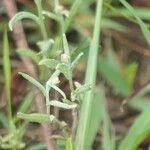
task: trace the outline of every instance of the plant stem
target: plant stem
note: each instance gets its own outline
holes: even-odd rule
[[[51,88],[49,84],[50,84],[51,80],[55,79],[54,78],[59,76],[60,72],[61,71],[56,70],[52,75],[48,81],[47,80],[46,87],[46,103],[47,105],[50,101],[49,94]],[[50,106],[47,106],[47,114],[50,115]]]
[[[46,30],[45,24],[44,24],[42,10],[43,10],[42,7],[42,1],[40,0],[35,0],[35,2],[37,6],[39,19],[40,19],[40,23],[41,33],[43,37],[44,41],[48,40],[48,36]]]
[[[92,89],[88,92],[85,94],[83,102],[81,108],[80,116],[79,121],[79,126],[78,126],[76,138],[75,143],[75,150],[81,150],[90,149],[86,147],[86,138],[88,134],[88,130],[90,121],[91,111],[91,104],[93,100],[94,91],[96,76],[97,61],[98,51],[99,42],[100,30],[101,19],[102,9],[103,0],[98,0],[97,3],[96,16],[95,21],[95,25],[94,29],[93,38],[90,47],[88,61],[86,75],[85,83],[90,84],[92,85]]]

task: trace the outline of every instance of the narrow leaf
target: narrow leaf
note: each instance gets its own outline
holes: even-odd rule
[[[45,89],[43,85],[39,83],[39,82],[30,76],[24,73],[19,72],[20,76],[21,75],[30,82],[34,85],[39,88],[39,89],[43,94],[44,96],[45,94]]]
[[[39,55],[38,57],[37,54],[34,50],[25,48],[19,48],[18,50],[17,48],[17,52],[20,56],[24,56],[30,58],[37,64],[39,63],[40,59]]]
[[[130,87],[128,83],[123,76],[121,70],[116,68],[111,62],[110,63],[106,57],[100,57],[98,60],[98,70],[106,80],[108,83],[112,88],[115,92],[117,94],[119,94],[126,97],[127,96],[129,95],[130,91]]]
[[[42,14],[45,15],[50,18],[58,22],[60,22],[60,18],[56,15],[55,14],[48,11],[43,11]]]
[[[88,133],[90,121],[92,119],[90,118],[92,110],[91,105],[93,101],[94,91],[95,84],[96,78],[97,60],[99,45],[99,41],[101,25],[101,19],[103,4],[103,0],[98,0],[97,3],[96,13],[94,30],[93,35],[92,41],[90,47],[88,61],[86,75],[85,83],[90,84],[92,84],[92,90],[89,91],[85,94],[83,102],[81,108],[79,121],[79,125],[77,131],[75,142],[75,150],[84,150],[88,149],[87,144]]]
[[[26,120],[30,122],[35,122],[40,123],[49,122],[50,120],[48,115],[44,114],[36,113],[28,114],[20,113],[21,112],[17,113],[17,116],[18,118]]]
[[[41,51],[40,50],[39,54],[43,54],[47,52],[48,52],[48,49],[49,51],[51,47],[54,42],[52,39],[48,39],[47,41],[41,41],[36,44],[39,46],[39,47]]]
[[[55,69],[56,67],[59,63],[60,62],[54,59],[44,59],[40,61],[39,64],[40,65],[44,65],[50,68]]]
[[[74,68],[78,63],[80,59],[83,55],[82,51],[75,59],[72,63],[71,66],[71,68]]]
[[[91,108],[92,108],[90,119],[89,129],[88,131],[87,140],[86,144],[87,142],[87,146],[90,150],[91,148],[93,143],[97,132],[98,130],[99,125],[100,127],[100,123],[103,117],[102,111],[104,106],[104,102],[103,102],[105,99],[104,91],[101,87],[99,90],[100,91],[96,93],[92,102]]]
[[[24,113],[28,110],[30,110],[28,109],[32,106],[33,102],[33,94],[32,93],[28,93],[25,97],[26,98],[23,98],[22,102],[19,107],[17,111],[17,112],[21,112]]]
[[[124,0],[120,0],[120,1],[132,14],[136,19],[141,29],[141,31],[142,31],[145,38],[149,46],[150,46],[150,32],[148,28],[146,26],[142,20],[137,14],[133,7],[127,2]]]
[[[72,150],[72,141],[71,137],[67,139],[66,142],[66,150]]]
[[[129,30],[126,26],[121,24],[122,23],[118,23],[118,22],[111,19],[105,18],[103,18],[102,24],[102,28],[109,28],[120,32],[127,33]]]
[[[150,111],[150,107],[149,107],[143,111],[135,121],[131,127],[130,128],[126,136],[122,141],[120,145],[119,150],[133,150],[137,149],[138,145],[150,134],[150,116],[149,118]]]
[[[70,77],[70,73],[69,69],[70,69],[68,65],[64,63],[62,63],[58,65],[56,69],[58,70],[65,75],[65,76],[69,81]]]
[[[48,101],[47,105],[51,105],[52,106],[61,108],[66,109],[73,109],[77,107],[77,104],[73,104],[71,105],[64,103],[61,102],[56,100],[53,100],[49,102]]]
[[[70,53],[67,39],[65,34],[63,34],[63,43],[65,54],[67,54],[69,57]]]
[[[60,88],[55,85],[49,85],[63,96],[63,99],[66,99],[66,95],[65,94]]]
[[[6,104],[7,114],[10,122],[12,120],[12,116],[11,103],[11,94],[10,90],[11,88],[11,68],[9,54],[10,56],[9,51],[9,47],[8,38],[7,31],[5,30],[3,38],[3,66],[4,70],[5,84],[5,88],[6,100]]]
[[[17,21],[27,18],[27,19],[31,19],[37,23],[39,26],[40,22],[39,18],[35,15],[29,12],[25,12],[24,11],[17,13],[9,22],[9,27],[11,31],[14,29],[12,29],[14,25],[15,25]]]

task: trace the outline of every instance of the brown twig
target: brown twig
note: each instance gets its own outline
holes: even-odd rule
[[[21,22],[19,22],[14,26],[13,31],[13,37],[15,41],[17,47],[20,48],[28,48],[28,46],[26,38],[24,32],[23,27]],[[35,96],[35,101],[38,112],[43,113],[45,113],[44,103],[44,99],[42,94],[36,94],[38,93],[37,89],[33,87],[32,89]],[[17,13],[17,9],[16,4],[14,0],[3,0],[3,3],[7,10],[8,17],[11,18]],[[48,149],[49,150],[54,150],[54,144],[52,140],[50,138],[51,131],[50,130],[50,125],[46,124],[42,124],[42,126],[44,134],[45,139],[47,143]],[[21,57],[21,59],[23,62],[25,66],[29,72],[32,76],[36,77],[36,71],[34,66],[30,59],[23,57]]]

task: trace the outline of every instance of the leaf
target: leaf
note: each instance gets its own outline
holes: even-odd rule
[[[66,150],[66,145],[65,140],[58,139],[57,141],[56,139],[56,149],[59,150]]]
[[[83,93],[90,90],[91,89],[91,85],[89,84],[85,84],[83,85],[82,85],[75,90],[75,92],[79,94],[82,93]]]
[[[84,59],[88,57],[88,53],[87,49],[89,48],[89,41],[88,43],[87,39],[83,39],[85,40],[80,41],[80,43],[79,43],[77,48],[73,51],[72,51],[71,55],[71,59],[72,61],[76,59],[80,53],[84,53],[83,58],[82,56],[82,60],[84,57]]]
[[[106,150],[110,150],[110,149],[112,150],[116,150],[115,145],[116,145],[115,142],[115,138],[114,129],[112,127],[110,118],[108,113],[106,109],[106,107],[104,103],[104,100],[103,102],[103,109],[102,107],[103,113],[103,120],[102,124],[103,122],[102,135],[102,149]]]
[[[127,27],[119,23],[118,22],[111,19],[105,18],[103,18],[102,24],[102,28],[109,28],[120,32],[127,33],[129,30]]]
[[[123,72],[124,72],[124,76],[130,87],[130,89],[133,89],[133,86],[134,82],[138,67],[138,64],[136,63],[130,63],[132,64],[127,64],[124,69]]]
[[[63,99],[66,99],[66,95],[65,94],[60,88],[55,85],[51,84],[53,85],[49,85],[63,96]]]
[[[68,139],[67,137],[66,144],[66,150],[72,150],[72,140],[70,136]]]
[[[31,19],[37,23],[39,25],[40,25],[40,21],[38,17],[35,15],[29,12],[22,11],[22,12],[17,13],[9,22],[9,27],[11,31],[14,29],[12,29],[14,25],[15,25],[17,21],[27,18]]]
[[[49,122],[50,121],[49,116],[45,114],[35,113],[30,114],[26,114],[19,112],[18,114],[17,112],[17,117],[21,119],[23,119],[30,122],[35,122],[40,123]]]
[[[39,64],[40,65],[44,65],[50,68],[55,69],[56,67],[59,63],[60,62],[54,59],[44,59],[40,61]]]
[[[3,113],[1,111],[0,116],[0,122],[3,127],[7,129],[9,129],[9,122],[7,116]]]
[[[48,11],[43,11],[42,14],[45,15],[50,18],[58,22],[60,22],[60,18],[56,15],[55,14]]]
[[[93,143],[99,127],[101,121],[103,117],[102,111],[104,106],[103,102],[105,98],[104,93],[104,91],[102,87],[101,89],[100,87],[99,92],[96,93],[92,102],[91,106],[92,110],[91,111],[91,115],[89,119],[90,121],[89,125],[88,132],[86,140],[87,148],[90,149],[91,149]]]
[[[20,56],[24,56],[30,58],[37,64],[39,63],[40,59],[39,55],[38,57],[37,54],[34,50],[26,48],[19,48],[18,47],[17,52]]]
[[[127,2],[124,0],[120,0],[120,1],[132,14],[136,19],[141,29],[141,31],[142,31],[145,38],[149,46],[150,46],[150,32],[148,28],[146,26],[142,20],[137,14],[133,7]]]
[[[43,94],[44,96],[45,94],[45,89],[43,85],[41,84],[36,80],[30,76],[24,73],[19,72],[19,74],[25,78],[27,80],[37,87],[39,88],[39,89]]]
[[[36,44],[39,46],[40,50],[42,50],[37,54],[43,54],[47,52],[51,47],[54,42],[53,39],[50,39],[46,41],[41,41]]]
[[[110,50],[107,55],[104,57],[100,57],[98,60],[98,72],[100,72],[104,78],[105,78],[108,83],[116,93],[121,95],[125,97],[129,95],[131,91],[130,86],[127,81],[126,81],[124,77],[121,69],[119,65],[119,62],[115,61],[118,59],[112,55],[114,55]]]
[[[137,149],[138,145],[150,134],[150,116],[149,118],[150,110],[150,106],[142,112],[135,121],[128,131],[127,135],[125,137],[122,141],[119,147],[119,150],[133,150]]]
[[[148,100],[143,96],[146,94],[150,92],[150,83],[147,84],[139,90],[138,89],[138,93],[135,93],[133,97],[130,99],[129,98],[130,102],[129,100],[129,106],[140,111],[142,111],[146,109],[148,106],[149,108],[150,103],[149,100]]]
[[[58,70],[62,73],[63,73],[65,77],[69,80],[70,78],[70,73],[69,69],[70,69],[68,65],[64,63],[59,64],[56,68]]]
[[[72,63],[71,66],[72,69],[78,64],[80,59],[83,55],[82,51],[75,59]]]
[[[7,115],[9,116],[7,116],[10,122],[12,121],[12,117],[11,102],[11,90],[10,92],[11,88],[11,69],[10,60],[9,45],[8,39],[7,30],[5,30],[3,38],[3,67],[4,71],[5,83],[5,87],[6,101],[6,105]]]
[[[69,30],[67,29],[69,28],[71,23],[73,19],[73,18],[77,12],[80,6],[81,6],[82,0],[75,0],[75,1],[72,6],[69,12],[69,16],[66,20],[65,25],[65,30]]]
[[[150,102],[149,99],[147,99],[142,97],[139,97],[135,98],[136,99],[130,101],[128,105],[130,105],[128,106],[135,110],[142,111],[143,111],[149,107],[150,106]]]
[[[66,55],[70,56],[70,52],[68,42],[65,34],[63,34],[63,43],[64,51]]]
[[[143,7],[134,7],[134,10],[137,15],[142,19],[147,20],[149,20],[150,16],[150,9],[145,7],[141,8]],[[128,18],[132,16],[132,15],[129,11],[128,9],[124,8],[120,7],[122,8],[116,7],[118,8],[113,7],[115,8],[113,9],[117,9],[117,12],[108,11],[107,16],[111,17],[118,16],[122,16],[123,13],[124,16],[128,16]],[[120,11],[121,13],[119,13]]]
[[[77,107],[77,104],[71,104],[71,105],[64,103],[61,102],[56,100],[53,100],[47,103],[47,105],[48,105],[61,108],[66,109],[73,109]]]
[[[23,113],[27,112],[32,105],[33,103],[33,94],[32,93],[28,93],[25,97],[26,98],[23,98],[22,102],[17,110],[17,112],[22,112]],[[20,119],[17,117],[16,117],[14,118],[14,122],[16,122]]]
[[[73,91],[72,90],[71,96],[71,100],[74,101],[76,100],[74,99],[78,99],[77,95],[78,96],[81,94],[83,94],[91,89],[91,85],[87,84],[83,84],[85,85],[79,85],[81,86],[77,85],[79,86]],[[76,82],[76,84],[77,84],[77,83]]]
[[[47,144],[45,143],[35,143],[37,144],[33,144],[29,147],[25,149],[27,150],[42,150],[47,148]]]
[[[86,92],[84,97],[80,112],[79,124],[77,129],[77,133],[75,139],[75,150],[85,150],[89,148],[87,145],[87,141],[88,135],[87,137],[89,130],[89,126],[91,118],[90,118],[92,111],[92,107],[91,107],[93,100],[94,90],[96,78],[97,68],[97,60],[98,56],[99,44],[100,38],[99,40],[100,35],[101,23],[102,20],[101,15],[102,17],[103,0],[98,0],[96,6],[96,11],[95,24],[94,28],[92,41],[90,45],[88,60],[87,68],[86,73],[85,83],[87,84],[91,84],[92,85],[92,89],[90,91]]]

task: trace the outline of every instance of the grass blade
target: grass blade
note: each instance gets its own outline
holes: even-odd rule
[[[103,111],[103,121],[102,136],[102,148],[105,150],[115,150],[115,135],[113,130],[115,129],[112,129],[111,120],[110,122],[109,113],[108,115],[107,111],[105,107],[106,107],[103,103],[103,109],[102,107]]]
[[[104,57],[100,57],[98,60],[98,70],[106,80],[110,86],[111,86],[115,93],[120,94],[120,95],[125,97],[129,95],[130,91],[131,93],[130,87],[125,79],[122,74],[121,69],[116,66],[116,64],[113,65],[112,61],[113,61],[115,62],[116,60],[112,58]],[[110,60],[111,58],[112,60],[111,62]]]
[[[147,103],[147,106],[145,108],[130,128],[126,136],[122,141],[120,145],[119,150],[124,150],[129,149],[127,150],[132,150],[136,149],[139,144],[150,134],[150,120],[149,116],[150,112],[150,104]],[[148,84],[138,92],[137,95],[134,96],[131,100],[131,102],[135,100],[135,101],[139,99],[144,95],[145,95],[145,94],[150,92],[150,84]]]
[[[6,105],[7,113],[9,121],[12,121],[12,117],[11,102],[11,91],[10,93],[11,85],[11,70],[9,54],[9,47],[8,38],[7,31],[5,30],[3,38],[3,65],[4,69],[5,83],[5,87],[6,101]]]
[[[86,145],[87,143],[87,148],[91,149],[89,148],[91,148],[97,132],[99,126],[102,119],[102,112],[104,105],[103,107],[104,96],[104,92],[102,88],[99,89],[101,90],[97,92],[94,98],[92,105],[91,104],[92,109],[91,114],[91,118],[89,128],[87,141]]]
[[[99,39],[100,33],[101,17],[103,0],[98,0],[97,3],[96,16],[95,21],[95,25],[94,29],[93,38],[90,47],[88,62],[86,76],[85,83],[87,84],[91,84],[92,86],[92,87],[91,91],[87,92],[85,95],[81,108],[80,116],[79,121],[79,126],[78,126],[76,138],[75,143],[75,150],[84,150],[88,148],[89,147],[86,147],[87,142],[86,141],[88,133],[90,121],[91,111],[91,106],[93,99],[94,90],[96,77],[97,59],[98,50],[99,46]]]
[[[132,6],[128,4],[125,0],[120,0],[120,1],[132,14],[136,19],[141,29],[141,31],[142,31],[145,38],[149,46],[150,46],[150,31],[149,30],[141,19],[137,14]]]
[[[123,140],[120,145],[119,150],[133,150],[137,149],[137,147],[150,133],[150,116],[149,118],[150,111],[150,107],[147,108],[147,109],[143,111],[140,115],[135,121],[134,123],[129,130],[126,136]]]

